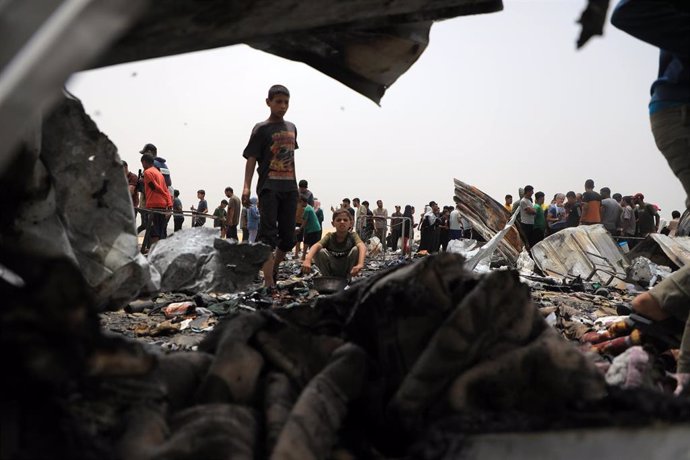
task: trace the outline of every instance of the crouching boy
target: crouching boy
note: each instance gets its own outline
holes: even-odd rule
[[[336,231],[327,233],[318,243],[312,245],[302,264],[302,272],[307,273],[311,272],[312,261],[315,263],[322,275],[346,278],[350,278],[359,274],[363,268],[366,255],[366,247],[357,234],[351,231],[353,223],[351,215],[348,210],[340,208],[334,212],[332,224]]]

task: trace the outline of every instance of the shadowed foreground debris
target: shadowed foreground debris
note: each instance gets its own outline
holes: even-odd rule
[[[347,454],[355,458],[393,457],[450,458],[457,456],[468,436],[489,432],[561,429],[586,426],[644,425],[655,422],[688,420],[690,402],[656,392],[630,391],[607,387],[602,375],[588,359],[547,325],[515,272],[496,271],[481,277],[464,271],[460,255],[440,254],[371,275],[337,295],[319,297],[314,304],[285,309],[233,312],[206,337],[197,351],[163,354],[152,348],[146,353],[130,342],[106,338],[95,325],[79,327],[91,333],[47,340],[19,328],[22,313],[35,312],[37,328],[56,325],[74,305],[88,305],[88,294],[77,270],[56,270],[36,275],[19,266],[13,268],[28,281],[27,288],[3,286],[5,298],[14,299],[2,312],[2,344],[5,356],[22,349],[22,360],[7,359],[14,393],[3,395],[3,458],[67,457],[108,459],[219,458],[329,458]],[[44,275],[51,291],[63,294],[47,296],[31,280]],[[72,364],[52,370],[47,364],[61,360]],[[55,311],[45,325],[39,312]],[[110,359],[94,360],[106,350]],[[436,443],[439,435],[453,443]]]

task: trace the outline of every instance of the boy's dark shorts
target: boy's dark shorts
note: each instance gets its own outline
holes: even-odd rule
[[[166,234],[167,216],[159,212],[150,213],[151,217],[151,227],[150,236],[160,238],[158,239],[164,238]],[[151,208],[157,211],[163,211],[166,209],[160,208]]]
[[[277,248],[284,252],[290,252],[295,244],[295,226],[298,191],[276,191],[268,189],[263,189],[259,195],[259,209],[261,217],[257,237],[257,241],[267,244],[273,248]]]
[[[295,237],[297,242],[300,242],[304,240],[304,228],[302,227],[297,227],[295,233]]]
[[[304,241],[305,245],[310,246],[311,246],[319,242],[321,238],[321,231],[315,231],[317,232],[306,233],[304,236]]]

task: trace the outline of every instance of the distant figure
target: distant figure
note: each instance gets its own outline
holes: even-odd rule
[[[533,240],[533,244],[536,244],[544,239],[546,228],[546,221],[543,207],[545,195],[541,190],[534,195],[535,199],[534,210],[535,208],[534,224],[533,233],[534,231]]]
[[[298,184],[298,188],[300,196],[305,196],[308,204],[313,207],[314,205],[314,196],[312,192],[308,189],[308,181],[303,179],[301,180],[300,180]]]
[[[179,196],[180,192],[176,188],[174,191],[173,208],[174,230],[175,232],[181,230],[184,220],[184,215],[182,214],[183,210],[183,206]]]
[[[260,221],[260,215],[259,210],[257,206],[257,201],[258,201],[256,197],[250,197],[250,206],[246,208],[247,220],[247,226],[246,231],[248,238],[248,243],[255,243]]]
[[[582,196],[582,213],[580,219],[580,225],[588,225],[601,223],[601,203],[602,199],[599,193],[594,191],[594,182],[591,178],[585,181],[585,192]]]
[[[240,229],[242,233],[242,237],[241,241],[244,243],[249,241],[248,218],[248,208],[243,205],[241,209],[240,216]],[[250,201],[251,203],[251,198]],[[257,211],[258,213],[258,208]]]
[[[322,237],[322,231],[323,227],[324,217],[323,209],[321,208],[321,204],[319,200],[315,198],[314,201],[314,210],[318,220],[321,229],[319,233],[319,241]]]
[[[382,200],[377,200],[377,207],[373,210],[374,222],[374,228],[375,234],[383,246],[385,244],[388,225],[387,219],[388,215],[387,209],[383,207],[383,203]]]
[[[533,190],[533,186],[528,185],[524,187],[524,194],[519,203],[520,221],[520,226],[527,241],[528,245],[528,249],[531,249],[534,243],[534,223],[536,212],[532,200]]]
[[[458,203],[453,211],[449,214],[449,240],[455,240],[463,238],[463,231],[461,215],[461,205]]]
[[[373,212],[369,208],[369,202],[364,200],[361,205],[364,209],[364,215],[361,230],[360,236],[363,241],[367,243],[371,237],[374,229],[373,224]]]
[[[580,222],[581,212],[580,204],[577,199],[577,194],[573,191],[569,191],[566,195],[566,202],[564,206],[567,214],[565,227],[574,227],[578,226]]]
[[[316,265],[323,276],[330,276],[348,278],[359,275],[364,266],[364,262],[366,255],[366,246],[355,232],[350,231],[353,226],[352,215],[345,209],[339,209],[334,212],[332,224],[335,228],[335,232],[329,232],[318,242],[311,247],[302,264],[302,272],[311,273],[312,261]]]
[[[391,220],[391,243],[390,248],[395,252],[398,248],[398,242],[402,235],[402,222],[401,218],[402,216],[401,209],[401,205],[395,205],[395,212],[391,214],[392,219]]]
[[[146,197],[146,201],[148,209],[159,211],[168,210],[172,208],[172,200],[167,187],[163,175],[154,166],[153,156],[144,153],[141,158],[142,166],[144,170],[144,189]],[[150,213],[149,224],[149,230],[150,244],[152,245],[161,239],[165,238],[166,232],[165,228],[166,222],[166,215],[160,212]],[[142,253],[148,252],[149,247],[142,247]]]
[[[650,234],[658,232],[660,221],[660,217],[655,206],[644,201],[645,196],[641,193],[637,193],[634,197],[634,203],[637,208],[637,236],[644,238]]]
[[[363,226],[366,219],[367,209],[361,203],[359,198],[353,198],[352,203],[353,207],[356,213],[355,230],[361,237],[362,233]]]
[[[298,194],[295,172],[295,151],[298,147],[296,125],[283,119],[291,103],[289,89],[281,85],[275,85],[270,88],[265,102],[271,111],[268,119],[255,125],[243,155],[246,159],[245,174],[242,195],[242,203],[246,206],[250,205],[251,184],[255,169],[258,170],[257,192],[259,208],[261,217],[257,236],[257,240],[270,246],[275,249],[273,255],[267,259],[262,268],[265,286],[271,290],[275,288],[275,278],[280,264],[284,259],[286,253],[291,251],[295,243],[295,216]]]
[[[205,217],[196,215],[197,214],[208,214],[208,207],[207,202],[205,199],[205,190],[201,189],[197,191],[197,197],[199,200],[198,207],[191,206],[191,210],[196,213],[194,217],[193,216],[192,225],[194,227],[200,227],[204,225],[206,220]]]
[[[550,234],[555,233],[561,230],[567,226],[567,213],[564,205],[565,197],[564,193],[558,193],[555,195],[554,202],[548,207],[546,218]],[[579,215],[578,217],[578,223],[579,221]],[[574,192],[573,197],[574,199]]]
[[[438,226],[439,222],[437,222],[440,212],[439,208],[436,202],[432,201],[428,205],[420,223],[420,229],[421,235],[420,240],[419,251],[426,251],[431,253],[436,251],[438,240]]]
[[[512,214],[513,208],[513,199],[512,195],[508,194],[506,195],[505,196],[505,200],[504,207],[508,212]]]
[[[170,172],[165,159],[158,156],[156,146],[148,142],[139,153],[143,154],[148,154],[152,156],[154,160],[154,166],[160,171],[163,176],[170,195],[172,197],[174,193]],[[142,213],[142,223],[136,232],[140,232],[148,226],[148,219],[151,213]],[[139,203],[141,208],[147,208],[145,190],[139,189],[140,195]]]
[[[622,209],[618,202],[613,198],[611,196],[611,190],[607,187],[600,188],[600,194],[602,199],[601,204],[601,222],[610,234],[616,236],[620,235],[620,220]]]
[[[235,194],[232,187],[228,186],[223,190],[228,201],[227,218],[226,237],[231,239],[238,240],[237,228],[240,221],[242,204],[240,198]]]
[[[414,222],[414,215],[415,209],[410,205],[406,205],[403,213],[403,217],[407,219],[402,219],[402,244],[403,254],[407,255],[411,253],[411,250],[414,233],[413,234],[413,229],[416,225]]]
[[[621,204],[622,210],[620,220],[621,236],[629,238],[635,237],[636,231],[636,220],[632,197],[626,196],[622,198]],[[627,242],[631,250],[634,245],[632,240]]]
[[[450,214],[452,207],[444,206],[444,207],[439,217],[439,226],[438,224],[439,232],[438,245],[440,249],[445,252],[449,241],[449,220]]]
[[[673,211],[672,212],[672,219],[668,224],[666,228],[668,229],[668,236],[675,237],[678,229],[681,215],[679,211],[675,210]]]
[[[309,248],[320,240],[321,228],[314,208],[308,203],[308,196],[304,193],[300,198],[302,202],[303,209],[302,224],[301,232],[304,236],[303,241],[303,248],[302,259],[303,261]]]
[[[220,228],[220,237],[222,238],[226,237],[227,215],[226,209],[228,205],[228,200],[223,199],[218,207],[214,210],[213,215],[213,228]]]

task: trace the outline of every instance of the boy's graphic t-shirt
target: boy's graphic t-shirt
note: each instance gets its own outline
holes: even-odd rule
[[[246,158],[253,157],[257,159],[258,169],[257,195],[264,189],[279,191],[292,191],[297,190],[295,174],[294,152],[298,148],[297,139],[297,131],[295,125],[289,121],[273,122],[264,121],[255,125],[248,143],[242,155]]]

